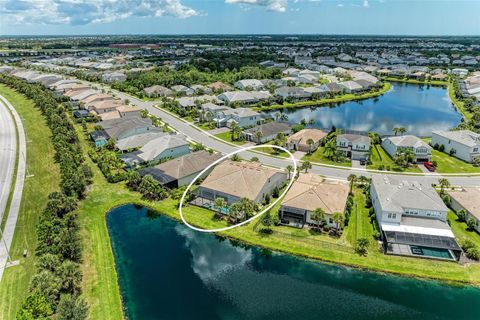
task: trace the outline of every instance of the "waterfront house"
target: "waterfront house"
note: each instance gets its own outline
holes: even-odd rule
[[[181,108],[190,109],[199,106],[204,103],[210,102],[211,103],[219,104],[223,104],[223,101],[218,99],[216,96],[210,95],[203,95],[199,96],[193,96],[181,97],[177,99],[177,101]]]
[[[258,102],[259,101],[251,92],[245,91],[226,91],[228,92],[224,92],[218,96],[218,98],[226,103],[230,104],[232,103],[249,104],[253,104]]]
[[[311,97],[311,93],[306,91],[303,88],[299,87],[283,86],[281,87],[276,89],[275,92],[275,96],[279,96],[283,98],[283,99],[292,98],[295,100],[302,100],[307,99]]]
[[[317,209],[322,209],[325,213],[325,223],[330,227],[337,227],[332,218],[335,213],[342,213],[345,211],[349,190],[349,183],[333,180],[327,180],[318,175],[310,174],[300,174],[297,180],[294,182],[282,201],[279,211],[279,215],[282,223],[284,224],[301,227],[305,224],[312,225],[318,223],[312,219],[311,215]]]
[[[291,150],[307,152],[312,152],[317,149],[320,145],[321,141],[329,134],[324,131],[319,129],[315,129],[311,128],[312,129],[303,129],[299,131],[288,137],[286,147]],[[314,142],[311,145],[308,143],[311,139]]]
[[[467,214],[467,220],[473,218],[477,223],[476,227],[476,231],[480,233],[480,187],[462,187],[461,189],[457,189],[448,191],[451,201],[450,207],[458,213],[460,210],[464,210]]]
[[[290,124],[283,122],[267,122],[245,130],[241,133],[245,139],[245,140],[254,142],[259,143],[264,143],[272,140],[276,138],[278,134],[282,133],[288,136],[292,131],[292,127]]]
[[[388,254],[448,260],[458,260],[461,254],[461,249],[457,243],[454,235],[447,222],[447,214],[449,210],[434,188],[428,184],[422,184],[418,182],[401,180],[405,178],[383,175],[375,175],[372,179],[370,192],[372,203],[383,241],[384,252]]]
[[[387,153],[394,159],[398,153],[402,153],[406,150],[410,150],[414,153],[415,157],[414,162],[430,162],[432,157],[432,148],[426,143],[422,140],[415,136],[411,135],[404,135],[402,136],[395,136],[384,138],[382,141],[382,146]]]
[[[341,134],[336,137],[337,150],[342,151],[345,155],[353,160],[366,160],[368,157],[370,149],[371,140],[369,136],[356,134]]]
[[[476,159],[480,157],[480,134],[467,130],[461,130],[457,131],[432,131],[432,137],[431,144],[435,146],[436,145],[443,145],[445,152],[454,156],[464,161],[468,162],[472,162]]]
[[[342,85],[345,89],[344,88],[345,92],[350,93],[360,92],[361,91],[365,89],[355,81],[345,81],[338,84]]]
[[[217,127],[232,127],[233,123],[236,123],[240,127],[248,127],[257,125],[262,119],[261,114],[251,109],[247,108],[236,108],[234,109],[230,108],[219,112],[217,117],[212,120],[217,123]]]
[[[232,109],[228,107],[223,105],[219,105],[209,102],[206,103],[202,104],[200,108],[203,113],[203,118],[207,121],[211,121],[215,118],[219,116],[220,112]]]
[[[259,162],[234,161],[226,160],[217,165],[198,188],[196,192],[197,196],[206,201],[213,201],[217,198],[222,198],[230,205],[241,200],[243,197],[260,204],[267,194],[271,194],[276,187],[280,188],[287,179],[285,172],[262,166]]]
[[[148,167],[140,170],[140,174],[143,175],[149,174],[163,186],[172,189],[187,185],[192,182],[195,177],[202,171],[216,161],[221,158],[221,154],[217,153],[213,153],[204,150],[184,155],[157,165],[153,167]],[[204,179],[213,169],[213,165],[209,170],[205,171],[198,179]]]

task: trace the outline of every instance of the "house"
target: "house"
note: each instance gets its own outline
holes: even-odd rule
[[[89,111],[94,111],[97,115],[113,111],[116,111],[118,106],[122,105],[118,102],[120,101],[112,100],[98,100],[100,101],[95,101],[90,103],[87,105],[85,105],[85,109]]]
[[[338,83],[332,82],[330,83],[324,84],[325,89],[326,88],[328,92],[336,93],[340,93],[346,90],[346,87]]]
[[[245,91],[226,91],[228,92],[224,92],[218,96],[218,98],[226,103],[231,104],[231,103],[252,104],[256,103],[259,101],[251,92]]]
[[[325,213],[325,221],[328,226],[333,227],[337,227],[332,218],[335,213],[342,213],[345,211],[347,200],[349,193],[349,183],[333,180],[327,180],[317,175],[311,174],[300,174],[297,180],[294,182],[282,201],[279,214],[282,224],[291,225],[301,227],[305,224],[312,225],[318,223],[312,219],[311,215],[317,208],[322,209]]]
[[[120,156],[120,159],[130,166],[159,160],[169,158],[175,158],[189,153],[189,143],[186,141],[184,136],[175,134],[169,134],[165,135],[162,135],[148,142],[137,151],[125,154]]]
[[[86,109],[88,109],[90,105],[91,105],[97,102],[108,101],[113,101],[115,100],[112,95],[100,93],[96,93],[85,98],[80,100],[84,105]]]
[[[201,85],[192,85],[191,88],[192,89],[195,91],[195,94],[199,94],[203,95],[206,94],[210,94],[212,93],[212,89],[209,87]]]
[[[457,158],[470,163],[476,161],[474,160],[480,158],[480,134],[467,130],[461,130],[457,131],[432,131],[432,137],[431,144],[435,146],[436,145],[443,145],[445,152],[450,154]]]
[[[117,82],[122,82],[126,81],[127,77],[124,73],[120,72],[114,72],[110,73],[105,73],[102,75],[102,79],[103,81],[108,83]]]
[[[71,90],[65,93],[66,96],[70,98],[70,100],[71,100],[78,103],[78,102],[87,98],[92,95],[95,95],[101,92],[97,91],[99,90],[89,89],[77,91],[76,90],[74,91]]]
[[[148,132],[159,130],[159,129],[153,126],[152,121],[148,118],[130,118],[121,118],[113,120],[103,121],[98,123],[105,131],[107,133],[108,137],[113,139],[116,141],[132,136]]]
[[[467,214],[467,219],[472,218],[477,221],[476,231],[480,233],[480,188],[476,187],[462,187],[464,188],[447,191],[451,201],[450,205],[453,210],[458,213],[460,210],[464,210]]]
[[[214,82],[207,86],[210,88],[214,91],[216,92],[220,92],[231,91],[232,89],[232,87],[222,82]]]
[[[234,109],[230,108],[219,112],[217,117],[212,120],[217,123],[217,127],[224,127],[226,126],[230,128],[235,123],[240,127],[248,127],[257,125],[262,119],[261,114],[251,109],[247,108],[236,108]]]
[[[163,86],[157,85],[153,85],[155,86],[148,87],[143,89],[143,92],[149,97],[168,97],[173,96],[173,91]]]
[[[447,214],[449,210],[434,188],[428,184],[424,184],[414,181],[407,181],[400,177],[381,175],[373,175],[370,192],[372,203],[383,241],[384,253],[389,254],[447,260],[458,260],[461,254],[461,249],[455,241],[455,237],[447,222]]]
[[[180,95],[184,95],[189,96],[194,94],[195,92],[196,91],[191,88],[187,87],[183,85],[176,85],[171,87],[171,89],[176,93]]]
[[[89,112],[86,110],[77,110],[73,112],[73,116],[76,118],[87,118],[89,116]]]
[[[298,100],[307,99],[311,97],[311,93],[304,90],[303,88],[299,87],[282,86],[282,87],[276,89],[275,92],[275,96],[279,96],[283,98],[283,99],[292,98],[296,100]]]
[[[117,108],[117,110],[122,118],[128,117],[133,118],[137,118],[141,116],[141,110],[139,107],[131,105],[119,105]]]
[[[367,160],[369,154],[371,141],[370,137],[365,135],[353,134],[341,134],[336,137],[337,150],[343,151],[345,155],[353,160]]]
[[[208,102],[218,104],[223,104],[223,101],[218,99],[216,96],[210,95],[200,95],[202,96],[182,97],[178,98],[177,100],[181,108],[190,109],[194,107],[199,106],[203,103],[207,103]]]
[[[287,179],[286,173],[263,166],[257,162],[246,162],[244,161],[238,162],[227,160],[217,165],[201,184],[196,191],[197,196],[208,201],[213,201],[217,198],[222,198],[230,205],[235,202],[239,202],[242,198],[246,198],[257,203],[261,203],[267,194],[271,194],[276,187],[280,188]]]
[[[259,80],[255,79],[243,79],[245,80],[240,80],[234,83],[234,86],[239,89],[242,90],[260,90],[264,88],[264,87],[263,83]]]
[[[126,151],[128,150],[140,148],[150,141],[168,134],[164,133],[161,129],[157,128],[153,128],[145,133],[140,134],[127,137],[116,141],[115,144],[117,148],[122,151]]]
[[[329,134],[321,129],[311,129],[303,129],[299,131],[288,137],[286,147],[291,150],[307,152],[312,152],[317,149],[320,145],[321,141]],[[311,139],[314,142],[311,145],[308,143]]]
[[[272,140],[276,138],[279,133],[284,133],[282,134],[289,135],[292,131],[292,127],[290,124],[282,122],[270,122],[261,124],[243,131],[242,134],[245,140],[254,142],[259,143],[264,143]]]
[[[140,171],[141,176],[149,174],[163,186],[171,189],[176,188],[190,184],[197,175],[206,168],[216,161],[221,158],[221,154],[217,153],[212,153],[203,150],[200,151],[184,155],[174,159],[164,162],[153,167],[148,167],[141,170]],[[198,179],[204,179],[213,169],[213,165],[209,170],[205,171]]]
[[[341,85],[345,88],[344,90],[348,93],[353,93],[361,91],[365,89],[359,84],[355,81],[346,81],[338,83]]]
[[[402,136],[395,136],[384,138],[382,141],[382,146],[387,153],[394,159],[398,153],[402,153],[406,150],[410,150],[414,153],[415,157],[414,162],[430,162],[432,158],[432,148],[426,143],[422,140],[415,136],[411,135],[404,135]]]

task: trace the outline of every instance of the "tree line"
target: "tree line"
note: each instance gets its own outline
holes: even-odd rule
[[[64,108],[48,89],[38,84],[33,84],[8,76],[0,75],[0,82],[12,87],[33,101],[44,117],[52,133],[52,142],[55,150],[54,159],[59,165],[61,176],[60,191],[51,193],[48,197],[48,201],[40,217],[37,227],[37,237],[38,241],[35,254],[37,255],[36,272],[32,278],[27,296],[17,314],[17,319],[81,319],[86,319],[88,311],[86,303],[81,296],[81,287],[82,275],[81,271],[82,247],[79,231],[78,215],[74,211],[77,206],[78,201],[84,197],[86,188],[92,178],[92,171],[86,164],[75,129]]]

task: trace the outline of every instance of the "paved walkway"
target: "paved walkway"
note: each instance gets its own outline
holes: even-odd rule
[[[148,110],[152,114],[161,118],[173,128],[178,131],[184,134],[192,140],[200,142],[204,145],[225,154],[238,150],[238,146],[232,145],[224,142],[217,139],[207,132],[200,129],[180,119],[174,115],[162,109],[155,107],[158,102],[144,101],[116,90],[112,90],[113,93],[122,99],[128,99],[131,103]],[[368,177],[375,175],[388,175],[397,176],[401,175],[403,180],[412,181],[418,181],[427,184],[438,184],[438,179],[444,177],[448,178],[452,185],[465,186],[480,186],[480,175],[471,176],[471,175],[456,176],[448,175],[417,175],[405,173],[394,173],[365,171],[365,169],[349,168],[343,168],[338,166],[320,165],[313,165],[311,172],[322,175],[329,178],[342,179],[346,180],[350,174],[362,175]],[[283,159],[264,154],[255,153],[250,151],[245,151],[238,154],[245,159],[250,159],[255,156],[263,163],[270,166],[280,168],[284,168],[292,162],[287,159]]]
[[[13,125],[13,135],[15,138],[15,151],[16,149],[16,135],[14,122],[16,122],[18,133],[18,148],[19,146],[17,173],[11,202],[5,226],[3,230],[3,239],[1,239],[0,248],[0,282],[1,280],[8,261],[7,248],[10,249],[15,230],[21,202],[24,184],[26,168],[26,140],[23,125],[18,114],[11,104],[2,96],[0,94],[0,114],[5,112],[8,114],[8,118],[0,118],[0,127],[4,127]],[[8,185],[7,198],[10,191],[11,184]],[[13,152],[14,163],[16,152]],[[4,154],[2,150],[1,155]],[[3,195],[4,190],[2,190]]]

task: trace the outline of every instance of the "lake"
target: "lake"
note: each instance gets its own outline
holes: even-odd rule
[[[391,135],[393,127],[403,127],[407,128],[407,133],[423,137],[431,136],[432,130],[447,130],[458,125],[463,117],[456,110],[449,98],[447,89],[440,87],[426,86],[398,83],[392,83],[392,89],[383,95],[375,98],[364,100],[347,102],[332,106],[307,107],[282,111],[289,116],[288,122],[298,123],[303,119],[315,119],[314,127],[329,129],[333,126],[342,129],[362,131],[373,131],[383,135]],[[273,115],[279,110],[267,112]]]
[[[209,234],[196,232],[173,220],[140,207],[129,205],[113,209],[106,217],[127,319],[210,319],[275,319],[279,320],[298,319],[306,320],[311,319],[479,319],[480,289],[469,287],[453,287],[430,281],[423,281],[362,271],[345,267],[330,265],[254,248],[246,248]]]

